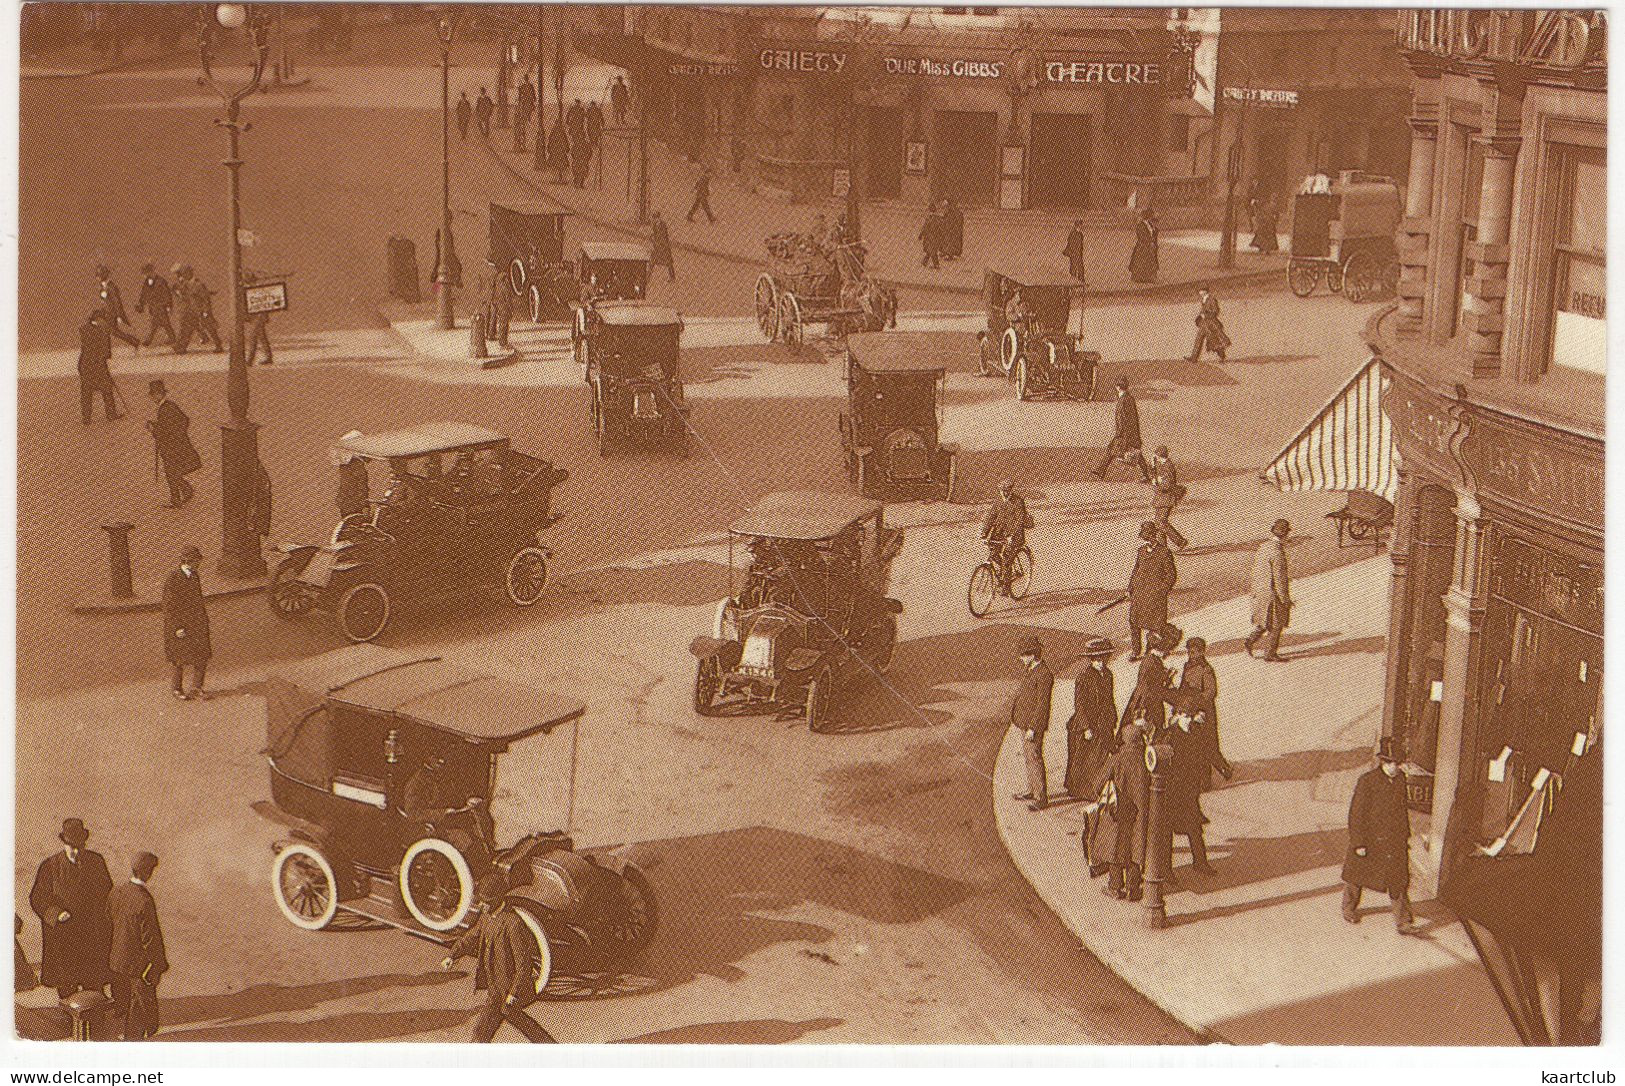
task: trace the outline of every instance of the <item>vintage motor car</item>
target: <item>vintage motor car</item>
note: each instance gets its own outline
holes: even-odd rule
[[[683,456],[688,453],[688,408],[679,371],[682,319],[674,309],[646,304],[621,302],[589,305],[582,310],[586,331],[576,350],[590,388],[589,419],[603,456],[620,443],[667,444]]]
[[[513,295],[525,299],[529,318],[534,323],[569,319],[571,306],[580,298],[574,269],[564,257],[564,220],[567,214],[542,203],[499,204],[493,201],[489,206],[489,243],[488,260],[506,276]]]
[[[289,922],[308,931],[328,929],[345,916],[377,922],[439,944],[452,943],[476,918],[476,884],[495,873],[506,888],[505,898],[524,920],[539,950],[538,994],[548,987],[550,977],[623,967],[648,945],[658,923],[654,892],[626,849],[577,851],[570,835],[582,703],[462,667],[435,656],[410,655],[364,643],[279,667],[266,681],[267,743],[271,800],[254,804],[255,811],[286,829],[274,844],[270,883],[278,908]],[[523,791],[498,791],[497,767],[502,756],[526,759]],[[530,824],[511,844],[499,844],[497,816],[509,820],[511,810]]]
[[[938,498],[952,502],[957,460],[957,446],[938,441],[943,414],[943,392],[950,340],[942,333],[906,332],[855,333],[847,338],[848,410],[839,417],[842,447],[850,480],[859,494],[866,497]]]
[[[370,501],[368,511],[344,517],[326,544],[284,543],[268,587],[268,603],[275,616],[292,621],[319,609],[333,614],[343,634],[352,641],[370,641],[385,630],[398,600],[476,594],[500,587],[515,606],[531,606],[540,598],[547,584],[550,553],[540,534],[560,518],[552,509],[551,490],[569,476],[551,463],[513,450],[507,437],[480,427],[452,421],[359,436],[336,444],[340,452],[387,465],[391,477],[381,498]]]
[[[1298,298],[1310,296],[1323,278],[1330,290],[1356,303],[1393,297],[1400,273],[1395,237],[1403,215],[1403,203],[1399,187],[1392,178],[1344,170],[1325,192],[1303,193],[1293,196],[1292,227],[1287,275],[1289,288]]]
[[[988,269],[984,276],[987,329],[978,333],[981,360],[980,371],[984,376],[1004,376],[1013,382],[1020,401],[1045,397],[1092,400],[1101,354],[1081,349],[1078,336],[1069,332],[1074,298],[1082,294],[1082,284],[1059,272],[1038,269],[1011,271]]]
[[[639,242],[614,242],[593,241],[581,243],[576,267],[580,297],[584,300],[642,300],[647,294],[652,251],[649,245]]]
[[[746,564],[741,581],[719,605],[711,634],[695,638],[689,647],[698,660],[693,695],[695,711],[706,716],[730,712],[801,710],[811,731],[822,732],[832,728],[831,706],[839,692],[856,678],[886,671],[894,654],[901,603],[888,595],[891,564],[903,544],[902,531],[886,527],[881,503],[847,495],[801,491],[770,494],[729,529],[731,582],[735,577],[734,555],[741,550]]]

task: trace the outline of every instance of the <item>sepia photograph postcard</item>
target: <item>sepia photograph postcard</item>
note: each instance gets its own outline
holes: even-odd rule
[[[1460,1049],[1487,1082],[1613,1082],[1603,940],[1608,11],[1583,8],[1223,7],[501,3],[13,3],[15,332],[14,1000],[7,1069],[240,1067],[268,1082],[327,1046],[364,1080],[438,1081],[484,1043],[591,1046],[526,1057],[532,1072],[632,1043],[692,1052],[850,1052],[904,1063],[963,1045],[974,1067],[1113,1066],[1282,1069],[1295,1055]]]

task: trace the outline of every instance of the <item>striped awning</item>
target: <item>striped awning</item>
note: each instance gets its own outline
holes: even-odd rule
[[[1261,473],[1261,478],[1284,491],[1324,490],[1337,491],[1365,490],[1392,503],[1397,493],[1399,456],[1390,421],[1381,408],[1382,380],[1379,361],[1373,357],[1306,425]]]

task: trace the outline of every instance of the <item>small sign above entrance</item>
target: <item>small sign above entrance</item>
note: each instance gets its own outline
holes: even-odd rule
[[[1278,108],[1293,108],[1299,104],[1298,92],[1289,90],[1274,90],[1257,88],[1225,87],[1222,96],[1227,100]]]

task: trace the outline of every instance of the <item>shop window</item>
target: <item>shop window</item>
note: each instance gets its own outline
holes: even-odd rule
[[[1602,148],[1563,147],[1553,156],[1557,197],[1557,229],[1551,309],[1551,363],[1557,366],[1602,375],[1606,364],[1605,281],[1606,210],[1606,161]]]
[[[1438,729],[1443,697],[1443,667],[1447,620],[1444,598],[1453,581],[1456,533],[1455,495],[1452,490],[1431,484],[1419,492],[1410,544],[1407,605],[1409,610],[1404,679],[1398,726],[1409,761],[1431,773],[1436,769]]]
[[[1454,271],[1453,300],[1453,314],[1449,332],[1452,337],[1463,331],[1463,320],[1468,308],[1468,281],[1472,273],[1472,262],[1469,256],[1469,246],[1476,241],[1482,188],[1484,155],[1483,148],[1466,129],[1458,129],[1462,134],[1465,159],[1465,167],[1462,172],[1462,186],[1458,202],[1459,212],[1456,222],[1456,261]]]

